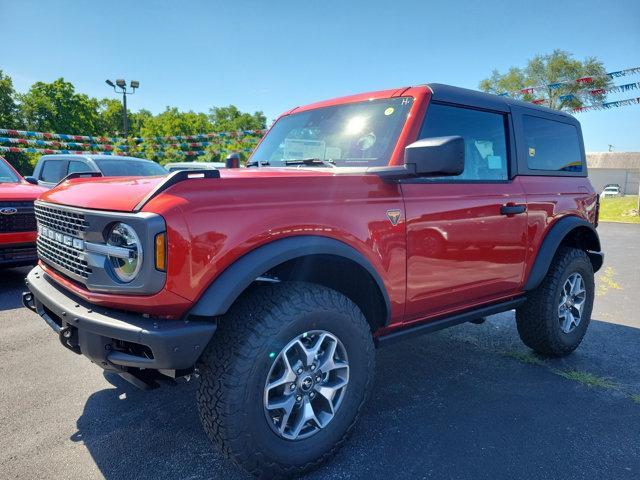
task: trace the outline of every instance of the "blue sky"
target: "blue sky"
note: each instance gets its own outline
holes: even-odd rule
[[[158,114],[166,105],[206,112],[210,107],[234,104],[247,111],[263,110],[270,120],[286,109],[319,100],[364,91],[437,81],[474,89],[495,68],[503,71],[513,65],[522,66],[531,56],[561,48],[581,58],[594,55],[602,60],[609,71],[640,66],[640,4],[639,0],[603,1],[426,1],[266,1],[156,1],[116,2],[0,0],[4,49],[0,55],[0,68],[12,76],[18,91],[25,91],[33,81],[51,81],[61,76],[74,83],[79,91],[98,97],[114,95],[104,83],[105,78],[138,79],[142,88],[130,100],[130,109],[146,108]],[[640,151],[640,104],[604,111],[579,114],[588,151],[603,151],[612,143],[617,151]],[[640,91],[611,95],[611,100],[640,96]],[[640,75],[617,79],[617,84],[640,81]]]

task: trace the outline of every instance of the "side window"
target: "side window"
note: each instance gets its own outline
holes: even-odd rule
[[[67,175],[72,173],[79,172],[91,172],[92,170],[88,165],[81,161],[71,160],[68,166]]]
[[[504,115],[496,113],[438,104],[431,104],[428,108],[426,117],[420,133],[420,138],[459,135],[463,137],[465,144],[465,167],[463,172],[460,176],[447,178],[453,180],[474,180],[479,181],[504,180],[508,179],[507,152],[507,147]]]
[[[65,175],[63,172],[64,161],[49,160],[44,162],[40,177],[43,182],[52,183],[56,183],[60,181]]]
[[[525,149],[528,168],[532,170],[560,171],[569,172],[583,172],[583,167],[578,132],[574,125],[569,124],[529,115],[522,115],[525,144]]]

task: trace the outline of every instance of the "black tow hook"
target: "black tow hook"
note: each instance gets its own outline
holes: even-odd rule
[[[25,307],[34,312],[37,313],[37,309],[35,303],[33,294],[29,291],[27,291],[22,293],[22,302]]]
[[[71,326],[67,326],[60,329],[59,334],[59,338],[62,345],[77,354],[81,354],[80,346],[78,344],[78,340],[77,329]]]

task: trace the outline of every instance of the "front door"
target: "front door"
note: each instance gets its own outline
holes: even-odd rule
[[[401,184],[405,203],[407,231],[407,302],[405,322],[411,322],[490,302],[517,292],[520,288],[524,271],[527,244],[525,195],[518,178],[509,179],[510,157],[515,154],[508,140],[508,119],[504,113],[433,103],[429,107],[419,138],[460,135],[465,139],[465,169],[461,176],[406,180]]]

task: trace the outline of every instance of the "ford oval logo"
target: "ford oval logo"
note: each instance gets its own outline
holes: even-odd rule
[[[17,213],[18,212],[17,208],[11,207],[0,208],[0,214],[5,215],[13,215]]]

